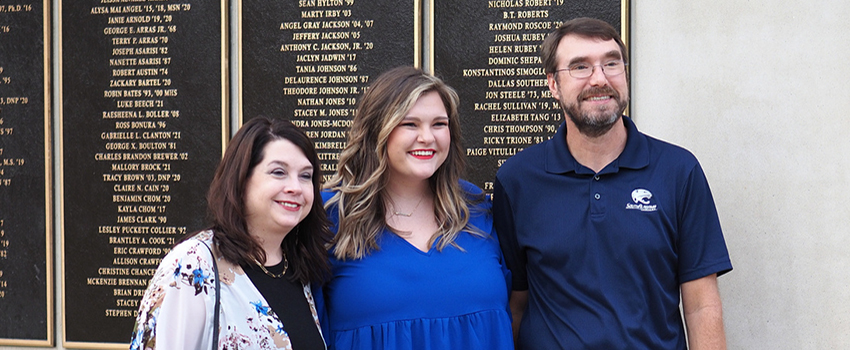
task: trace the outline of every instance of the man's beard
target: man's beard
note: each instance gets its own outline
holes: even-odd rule
[[[609,131],[615,124],[619,120],[628,104],[628,98],[621,98],[620,93],[611,87],[592,88],[584,91],[577,97],[576,103],[567,104],[560,100],[564,114],[568,116],[580,133],[586,136],[594,138],[603,135]],[[601,95],[599,94],[610,95],[617,103],[617,110],[612,113],[605,110],[607,106],[602,106],[599,110],[586,112],[581,110],[581,106],[585,98],[592,95]]]

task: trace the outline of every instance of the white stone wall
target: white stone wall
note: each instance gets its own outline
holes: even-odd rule
[[[690,149],[701,161],[713,191],[735,270],[720,279],[729,349],[850,349],[850,134],[850,2],[844,0],[774,1],[713,0],[709,1],[631,1],[632,113],[640,130]]]

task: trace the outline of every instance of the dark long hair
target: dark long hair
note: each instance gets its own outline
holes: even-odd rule
[[[314,167],[312,179],[314,199],[310,212],[285,238],[282,244],[282,249],[288,258],[289,266],[294,272],[294,278],[305,284],[324,281],[329,275],[330,269],[325,246],[333,237],[320,195],[322,178],[319,161],[312,142],[303,131],[286,120],[257,117],[246,122],[231,140],[216,171],[207,195],[209,217],[212,223],[211,229],[214,233],[214,242],[225,259],[243,266],[253,264],[253,260],[265,261],[265,252],[248,231],[245,216],[244,198],[246,184],[256,165],[262,161],[264,148],[270,142],[281,139],[289,140],[300,149]]]

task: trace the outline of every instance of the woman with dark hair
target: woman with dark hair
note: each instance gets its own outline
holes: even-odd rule
[[[362,97],[349,134],[348,143],[340,156],[338,170],[330,184],[330,191],[323,192],[325,206],[337,232],[331,249],[333,277],[324,290],[328,313],[329,345],[334,349],[418,349],[513,349],[510,315],[508,311],[508,273],[503,264],[501,252],[492,225],[490,205],[479,188],[460,179],[465,163],[455,91],[439,79],[413,67],[401,67],[386,72],[376,79]]]
[[[215,342],[221,349],[325,349],[310,285],[325,280],[330,270],[325,246],[332,238],[325,212],[319,200],[321,184],[320,166],[312,143],[305,133],[287,121],[258,117],[247,121],[231,140],[217,169],[207,196],[212,225],[208,229],[187,237],[164,257],[141,302],[130,349],[210,349]],[[218,319],[219,338],[214,339],[216,297],[220,299]],[[214,263],[219,273],[220,292],[217,296]]]

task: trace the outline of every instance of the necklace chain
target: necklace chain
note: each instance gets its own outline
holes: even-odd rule
[[[288,269],[288,260],[287,260],[285,252],[283,252],[284,267],[283,271],[279,274],[274,274],[267,270],[263,264],[261,264],[258,260],[254,259],[255,262],[261,269],[265,274],[275,279],[283,277],[286,272]]]
[[[397,216],[410,217],[414,214],[423,200],[425,196],[421,197],[420,198],[415,207],[412,209],[410,213],[404,213],[399,211],[393,210],[393,215]],[[393,209],[395,209],[395,205],[393,202]]]

